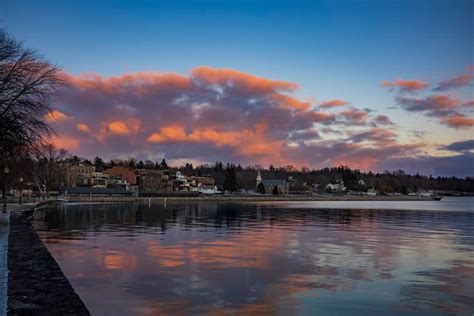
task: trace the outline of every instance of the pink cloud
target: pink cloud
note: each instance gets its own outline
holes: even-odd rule
[[[474,127],[474,119],[460,114],[457,115],[449,116],[441,119],[441,122],[446,125],[453,128],[458,128],[458,129]]]
[[[343,106],[349,105],[349,102],[339,99],[335,99],[327,101],[326,101],[320,104],[320,107],[323,108],[329,108]]]
[[[430,95],[425,98],[412,98],[400,96],[396,97],[396,102],[402,106],[405,110],[413,112],[428,112],[432,116],[444,116],[451,111],[457,108],[462,102],[458,99],[452,98],[448,96],[444,95]]]
[[[350,109],[339,112],[339,115],[343,117],[345,119],[344,123],[350,125],[366,125],[367,123],[368,112],[364,110],[361,110],[353,108],[354,109]]]
[[[440,82],[438,85],[434,90],[437,91],[444,91],[469,85],[470,82],[473,77],[473,75],[467,74],[459,76]]]
[[[388,116],[384,115],[377,115],[373,120],[373,122],[377,125],[394,125],[394,124],[390,119]]]
[[[373,142],[377,143],[382,146],[390,144],[394,142],[397,136],[396,133],[388,129],[375,127],[365,131],[353,134],[349,139],[356,143],[365,142]]]
[[[452,128],[468,128],[473,126],[474,120],[461,113],[460,110],[464,107],[470,107],[470,101],[463,103],[461,100],[444,95],[431,95],[424,98],[410,98],[399,96],[396,98],[396,102],[402,106],[405,110],[412,112],[421,112],[428,116],[438,118],[440,123]]]
[[[367,128],[376,124],[389,126],[391,121],[387,116],[381,115],[373,117],[368,110],[349,108],[336,113],[325,112],[323,106],[314,111],[310,103],[302,100],[293,94],[298,88],[297,84],[284,81],[273,80],[234,70],[205,67],[196,67],[188,75],[154,72],[142,72],[111,77],[104,77],[97,74],[73,76],[67,75],[70,85],[61,92],[55,103],[57,111],[68,114],[69,119],[57,127],[58,137],[56,143],[76,154],[91,157],[99,155],[105,158],[124,158],[135,156],[141,159],[160,159],[164,154],[167,159],[180,161],[191,160],[212,162],[216,160],[238,162],[244,164],[269,164],[320,167],[331,166],[342,163],[356,167],[373,169],[381,167],[386,159],[416,155],[420,147],[398,143],[395,131],[379,128],[365,129],[347,136],[349,128]],[[320,130],[331,137],[338,136],[345,141],[326,140],[319,134]]]

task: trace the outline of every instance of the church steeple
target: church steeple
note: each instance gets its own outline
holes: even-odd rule
[[[257,186],[262,182],[262,178],[260,170],[259,169],[257,174],[256,181],[256,186]]]

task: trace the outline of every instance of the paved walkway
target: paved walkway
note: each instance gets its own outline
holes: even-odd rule
[[[9,230],[8,219],[8,214],[0,213],[0,315],[6,315],[7,309],[7,283],[8,278],[7,259],[7,251]]]

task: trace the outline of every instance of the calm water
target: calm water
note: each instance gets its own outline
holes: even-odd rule
[[[35,224],[43,240],[91,312],[96,315],[213,314],[348,315],[443,315],[447,314],[470,315],[474,314],[474,198],[454,198],[436,202],[386,202],[334,203],[307,202],[297,203],[220,204],[214,203],[169,205],[165,208],[160,204],[70,205],[37,212]]]

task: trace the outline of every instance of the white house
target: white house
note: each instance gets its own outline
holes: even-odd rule
[[[218,189],[218,187],[214,185],[214,186],[200,184],[199,183],[197,187],[192,187],[192,191],[200,192],[201,194],[210,195],[215,194],[219,194],[220,192]]]
[[[348,187],[344,186],[344,182],[342,181],[340,181],[334,184],[330,183],[326,185],[326,190],[328,190],[334,193],[341,192],[345,192],[347,188]]]

